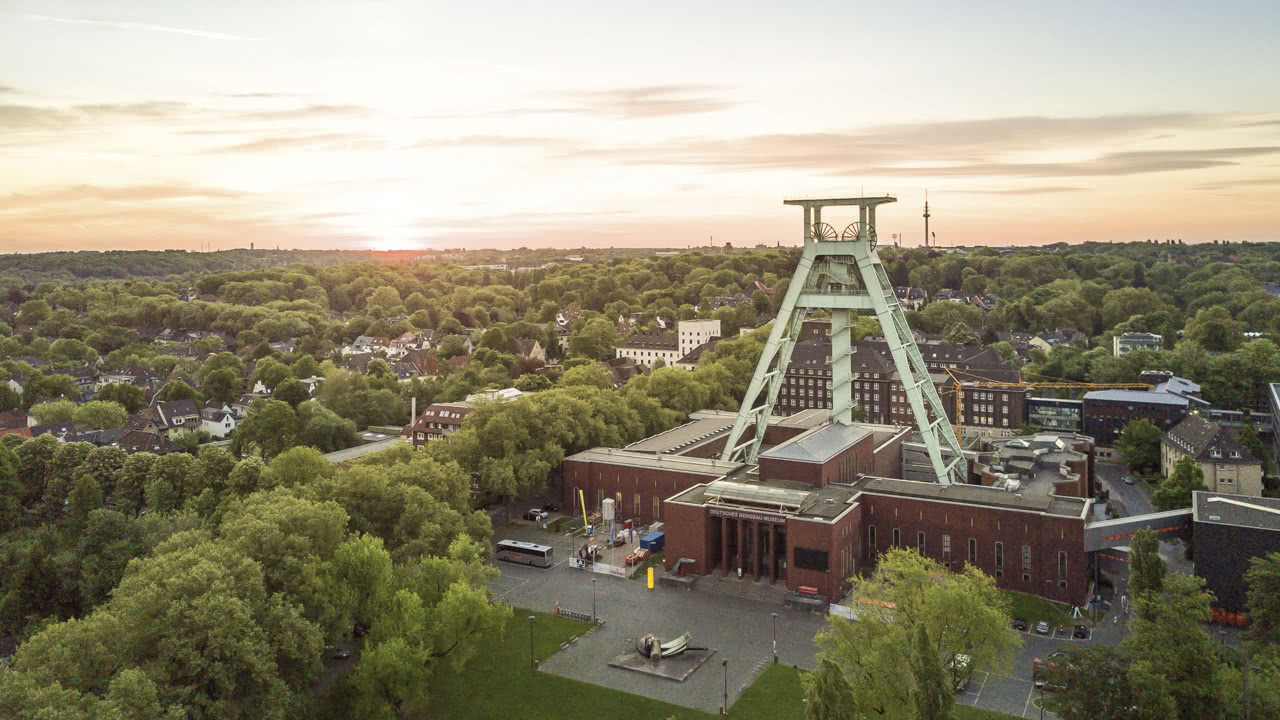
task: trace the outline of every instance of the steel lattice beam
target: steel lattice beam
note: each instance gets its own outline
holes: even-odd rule
[[[879,322],[939,483],[964,483],[968,468],[960,446],[875,248],[875,207],[896,200],[890,196],[835,199],[787,200],[785,204],[800,205],[804,212],[804,250],[772,328],[721,458],[726,461],[755,462],[807,309],[826,309],[832,313],[832,421],[841,425],[852,422],[851,329],[858,310],[870,310]],[[821,222],[821,209],[825,206],[857,206],[860,220],[848,226],[837,241],[833,228]],[[741,440],[749,427],[754,431],[748,440]]]

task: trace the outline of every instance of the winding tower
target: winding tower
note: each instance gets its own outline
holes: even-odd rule
[[[852,423],[852,412],[851,331],[857,312],[873,312],[885,338],[939,484],[965,483],[967,465],[954,431],[909,328],[893,288],[876,252],[876,209],[880,205],[897,201],[893,196],[785,200],[783,204],[801,206],[803,214],[804,249],[721,457],[726,461],[755,463],[807,310],[830,310],[832,351],[831,364],[832,422],[847,425]],[[822,219],[823,207],[857,207],[858,217],[839,233]],[[748,440],[742,439],[749,427],[753,430]]]

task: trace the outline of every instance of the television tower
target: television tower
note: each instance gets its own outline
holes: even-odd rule
[[[925,200],[923,216],[924,220],[924,243],[925,247],[929,247],[930,241],[929,220],[930,216],[929,207],[927,200],[927,189],[925,192]]]

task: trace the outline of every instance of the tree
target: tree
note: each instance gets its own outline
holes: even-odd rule
[[[123,406],[129,414],[134,413],[146,406],[145,391],[141,387],[125,384],[108,384],[98,391],[94,398],[98,400],[115,402]]]
[[[1165,576],[1161,593],[1148,593],[1135,598],[1138,613],[1132,624],[1132,632],[1121,645],[1131,663],[1128,675],[1142,712],[1140,718],[1198,719],[1215,717],[1223,699],[1222,684],[1216,672],[1205,664],[1217,659],[1215,644],[1204,628],[1210,617],[1211,595],[1203,590],[1203,578],[1175,573]]]
[[[1115,442],[1115,447],[1119,451],[1132,472],[1140,472],[1151,471],[1160,465],[1160,430],[1147,419],[1138,419],[1127,422]]]
[[[200,403],[198,394],[186,383],[180,380],[171,380],[165,384],[157,395],[157,399],[161,401],[193,400],[199,405]]]
[[[266,470],[269,474],[268,485],[288,488],[309,485],[329,476],[333,471],[333,464],[324,458],[322,454],[314,448],[298,446],[290,449],[274,457]]]
[[[68,422],[72,421],[77,407],[75,403],[65,399],[57,399],[33,405],[29,412],[36,420],[38,424]]]
[[[252,381],[255,385],[260,382],[270,393],[278,384],[293,376],[290,367],[273,358],[268,357],[261,360],[255,366]]]
[[[300,380],[289,378],[276,386],[272,396],[273,398],[287,403],[292,407],[296,409],[300,403],[304,402],[310,398],[310,394],[306,386]]]
[[[1250,567],[1245,576],[1248,585],[1249,637],[1260,649],[1267,648],[1276,653],[1280,653],[1280,553],[1273,552],[1261,557],[1255,557],[1250,560]]]
[[[850,688],[839,667],[830,660],[822,659],[817,670],[802,675],[801,680],[805,696],[805,720],[845,720],[858,717],[858,706]]]
[[[515,388],[524,392],[535,392],[548,389],[552,386],[550,381],[545,376],[531,373],[524,374],[517,378],[514,384]]]
[[[0,536],[18,525],[22,516],[22,486],[18,479],[17,470],[18,458],[12,450],[4,445],[0,445]]]
[[[963,322],[957,322],[946,329],[944,339],[946,342],[959,345],[981,345],[981,340],[976,332]]]
[[[79,406],[73,411],[73,418],[78,430],[104,429],[123,428],[129,418],[125,408],[120,404],[110,401],[94,400]]]
[[[244,419],[237,428],[232,445],[232,451],[239,457],[255,447],[264,459],[270,459],[293,445],[297,430],[297,418],[294,410],[286,403],[274,399],[270,400],[258,399],[252,403]]]
[[[957,654],[969,655],[969,671],[983,671],[1007,665],[1021,640],[1010,627],[1009,601],[995,586],[994,580],[970,565],[957,574],[911,550],[894,548],[880,557],[872,576],[851,578],[850,605],[860,609],[853,620],[830,615],[827,628],[816,636],[819,662],[830,662],[840,670],[858,712],[850,717],[869,716],[892,718],[943,717],[952,699],[953,685],[945,680],[943,668],[954,667]]]
[[[564,372],[557,384],[562,387],[575,386],[586,386],[604,389],[611,389],[613,385],[613,374],[600,365],[595,363],[572,368]]]
[[[296,443],[316,448],[323,452],[331,452],[356,445],[358,440],[356,423],[352,420],[341,417],[317,401],[309,400],[297,405],[297,430]]]
[[[1142,528],[1136,532],[1131,543],[1130,585],[1134,597],[1144,593],[1159,593],[1166,570],[1165,564],[1159,553],[1159,541],[1154,532],[1148,528]]]
[[[217,402],[228,403],[234,402],[240,395],[243,389],[242,376],[235,369],[227,367],[216,370],[207,375],[204,383],[203,388],[209,399]]]
[[[598,317],[587,322],[579,329],[571,334],[569,340],[569,350],[571,355],[586,357],[597,360],[607,360],[612,357],[617,339],[617,333],[616,328],[612,322],[606,319]]]
[[[1207,490],[1203,481],[1203,471],[1199,464],[1190,456],[1183,456],[1175,464],[1172,472],[1156,489],[1153,495],[1154,504],[1160,510],[1172,510],[1191,506],[1193,492]]]
[[[1240,442],[1250,453],[1255,458],[1262,462],[1264,466],[1264,471],[1268,470],[1272,466],[1270,456],[1260,439],[1256,429],[1251,423],[1240,430],[1238,437]]]
[[[1084,647],[1068,649],[1066,659],[1047,664],[1045,682],[1056,688],[1053,710],[1065,720],[1130,720],[1135,717],[1132,710],[1137,701],[1129,677],[1129,659],[1123,651],[1110,645],[1095,643]]]
[[[1229,310],[1221,305],[1201,309],[1187,321],[1184,331],[1183,339],[1197,344],[1210,351],[1228,352],[1236,349],[1243,341],[1244,324],[1233,319]]]
[[[915,682],[913,698],[920,720],[948,720],[954,701],[954,687],[948,674],[944,673],[940,658],[924,624],[920,624],[916,626],[914,652],[911,658],[911,669]]]

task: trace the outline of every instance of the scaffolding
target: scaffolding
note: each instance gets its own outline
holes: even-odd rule
[[[785,200],[783,204],[800,206],[803,210],[804,249],[722,454],[722,460],[755,463],[807,311],[817,309],[830,311],[832,348],[831,365],[832,423],[851,425],[853,406],[851,360],[853,349],[851,330],[858,311],[870,311],[879,322],[939,484],[965,483],[968,467],[955,433],[876,250],[876,207],[897,201],[890,196]],[[840,233],[821,219],[823,207],[857,207],[858,217]],[[750,428],[750,438],[742,439]]]

